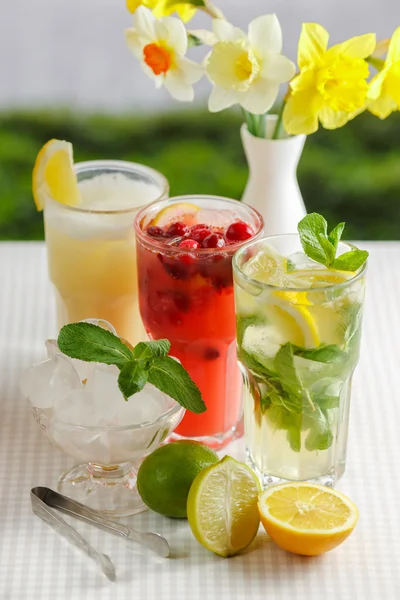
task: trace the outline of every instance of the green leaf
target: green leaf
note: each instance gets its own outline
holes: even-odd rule
[[[340,396],[318,395],[320,396],[314,396],[312,397],[314,404],[316,404],[323,410],[338,408],[340,404]]]
[[[329,241],[332,245],[334,249],[333,259],[334,258],[335,258],[338,246],[342,236],[344,228],[345,228],[345,222],[341,222],[332,230],[328,237]]]
[[[159,357],[152,360],[148,373],[148,381],[156,387],[177,401],[183,407],[195,413],[201,413],[205,411],[206,407],[202,398],[200,390],[190,377],[182,365],[170,357]]]
[[[138,343],[135,347],[133,351],[133,357],[138,358],[163,357],[168,355],[171,345],[168,339],[161,339],[159,340],[155,340],[143,342]]]
[[[342,328],[341,332],[344,338],[346,343],[346,347],[348,347],[357,333],[361,331],[362,310],[363,308],[361,303],[353,303],[348,305],[346,309],[346,322],[344,330]]]
[[[310,360],[323,363],[339,363],[347,356],[345,352],[337,345],[322,345],[318,347],[313,349],[305,349],[297,347],[294,347],[294,355]]]
[[[317,213],[312,213],[305,216],[298,224],[298,230],[302,246],[305,253],[311,258],[317,262],[329,267],[329,261],[327,256],[328,243],[331,247],[327,234],[327,222],[324,217],[323,217]],[[331,254],[329,249],[328,254]]]
[[[122,369],[125,364],[132,359],[132,354],[128,347],[116,336],[111,332],[93,324],[82,322],[67,325],[62,328],[59,334],[57,342],[61,352],[72,358],[88,362],[100,362],[106,364],[113,364]]]
[[[301,428],[298,423],[296,423],[288,429],[287,436],[288,441],[292,450],[297,453],[300,452],[301,448]]]
[[[351,271],[355,272],[365,263],[369,255],[368,251],[355,249],[345,253],[335,259],[332,265],[334,269],[345,271]]]
[[[309,415],[313,417],[312,427],[310,429],[305,441],[305,446],[308,451],[327,450],[331,445],[333,441],[333,435],[329,426],[329,421],[325,412],[323,411],[317,406],[315,412]]]
[[[148,376],[145,366],[139,359],[132,359],[123,366],[119,375],[118,386],[126,401],[131,396],[142,390],[147,382]]]
[[[280,382],[283,388],[288,394],[292,394],[298,396],[301,392],[303,388],[302,383],[298,376],[294,362],[294,358],[293,347],[291,343],[288,343],[282,346],[276,355],[274,361],[274,366],[279,376]]]

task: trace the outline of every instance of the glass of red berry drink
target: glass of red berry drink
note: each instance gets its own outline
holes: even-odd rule
[[[200,415],[188,412],[173,435],[197,439],[215,448],[221,448],[242,433],[242,378],[237,364],[235,334],[235,314],[232,271],[232,255],[248,240],[259,236],[263,229],[263,218],[253,209],[235,200],[211,196],[182,196],[151,204],[141,211],[134,220],[136,230],[140,312],[148,334],[152,339],[168,338],[171,343],[171,354],[179,359],[199,387],[208,410]]]

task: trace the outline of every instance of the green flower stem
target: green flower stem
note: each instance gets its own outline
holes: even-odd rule
[[[256,137],[265,138],[265,115],[255,115],[249,112],[244,109],[242,109],[245,118],[249,133],[250,133]]]
[[[277,119],[274,131],[272,138],[273,140],[277,140],[281,138],[283,133],[284,133],[283,120],[283,112],[286,104],[284,99],[283,99],[279,108]]]

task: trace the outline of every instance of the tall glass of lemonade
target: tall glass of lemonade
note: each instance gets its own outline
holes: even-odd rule
[[[153,201],[167,198],[169,189],[167,180],[158,172],[140,164],[118,161],[91,161],[76,164],[75,169],[81,199],[79,205],[69,206],[56,201],[50,197],[46,198],[44,209],[45,230],[50,278],[55,288],[57,307],[58,326],[90,318],[104,319],[113,324],[119,335],[134,344],[147,337],[139,314],[137,280],[134,217],[141,208]]]
[[[333,486],[345,470],[352,376],[359,358],[362,314],[364,299],[366,264],[355,271],[345,271],[326,267],[308,257],[303,251],[298,235],[280,235],[249,243],[237,252],[233,260],[236,304],[238,357],[245,383],[244,406],[246,443],[249,461],[265,485],[287,481],[307,480]],[[349,257],[356,248],[340,241],[337,254]]]

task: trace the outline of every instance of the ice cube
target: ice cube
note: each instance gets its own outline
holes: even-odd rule
[[[119,425],[132,425],[137,424],[152,423],[156,420],[173,405],[173,400],[171,399],[151,384],[146,384],[144,389],[130,397],[127,401],[118,402],[117,407],[117,418]]]
[[[266,358],[271,359],[275,357],[280,348],[287,340],[282,335],[280,331],[275,327],[271,325],[260,326],[256,325],[251,325],[246,328],[243,338],[242,345],[244,350],[255,357],[260,363],[264,364]]]
[[[317,270],[324,269],[324,266],[317,263],[309,257],[303,252],[299,251],[292,254],[287,258],[287,268],[289,272],[300,270],[304,270],[308,271],[311,270]]]
[[[196,219],[198,224],[204,224],[215,227],[227,229],[234,221],[238,220],[239,216],[232,210],[200,209],[196,214]]]
[[[79,390],[81,387],[81,381],[79,376],[71,361],[60,353],[50,358],[31,367],[24,372],[21,379],[20,386],[23,394],[35,407],[44,409],[52,407],[56,398],[61,399],[73,390]]]
[[[95,369],[100,368],[100,369],[110,371],[118,374],[119,372],[118,368],[113,365],[106,365],[102,363],[92,362],[87,362],[76,359],[73,359],[68,357],[68,358],[75,368],[80,378],[81,382],[85,383],[94,373]],[[61,351],[58,346],[57,341],[53,339],[50,339],[45,342],[48,357],[50,358],[57,355],[66,356]],[[103,322],[109,325],[107,321]]]
[[[86,426],[103,426],[105,423],[104,415],[94,412],[94,399],[92,394],[83,387],[79,390],[74,390],[64,397],[57,397],[54,402],[53,411],[53,416],[55,420],[73,425]]]
[[[116,424],[117,406],[125,402],[123,396],[118,387],[118,378],[119,372],[118,368],[112,365],[108,369],[106,365],[96,366],[93,372],[89,377],[86,384],[86,389],[91,395],[93,399],[93,409],[98,421],[102,418],[112,423]]]

